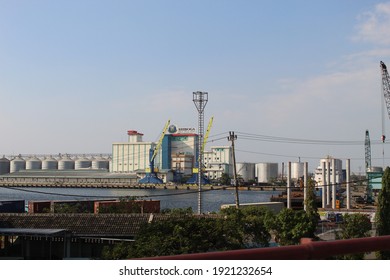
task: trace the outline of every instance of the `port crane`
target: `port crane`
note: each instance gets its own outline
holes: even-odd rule
[[[139,179],[139,183],[144,184],[162,184],[163,182],[157,175],[158,170],[155,168],[154,163],[156,157],[160,149],[165,135],[170,123],[170,120],[168,120],[165,125],[162,132],[160,137],[156,145],[152,145],[149,151],[149,167],[146,171],[146,176],[140,180]]]
[[[381,100],[385,103],[387,110],[389,118],[390,116],[390,79],[389,74],[387,70],[387,68],[384,62],[380,60],[380,64],[382,79],[382,93],[383,99]],[[385,106],[382,106],[382,137],[381,139],[384,144],[385,142],[386,137],[385,134],[384,116],[383,107]]]

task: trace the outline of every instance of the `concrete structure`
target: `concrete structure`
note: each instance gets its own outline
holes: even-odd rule
[[[144,170],[150,167],[149,166],[150,150],[155,147],[155,143],[151,142],[143,142],[142,139],[143,134],[136,132],[138,131],[131,130],[127,132],[129,137],[129,142],[117,142],[112,144],[112,172],[117,173],[134,173],[138,170]],[[160,150],[157,156],[156,155],[155,166],[156,168],[161,169],[161,152]]]
[[[326,172],[326,176],[328,176],[332,178],[334,178],[335,182],[334,183],[339,184],[343,182],[344,178],[342,166],[342,160],[333,158],[334,157],[328,156],[325,158],[320,160],[320,164],[319,165],[314,172],[314,180],[318,183],[316,184],[321,185],[328,180],[322,178],[322,162],[325,162],[327,166]],[[332,162],[334,159],[334,167],[332,163]],[[333,183],[333,180],[333,179],[329,181]],[[330,168],[327,167],[330,166]],[[334,170],[335,172],[332,171]]]
[[[172,169],[183,176],[187,176],[192,174],[192,171],[194,166],[194,162],[195,160],[194,155],[188,154],[179,153],[175,154],[171,155],[172,164],[171,162],[172,168]]]
[[[233,157],[232,150],[231,146],[212,146],[210,151],[204,151],[203,155],[204,157],[203,161],[205,168],[205,177],[211,180],[218,180],[222,175],[224,173],[228,174],[231,178],[233,175]]]

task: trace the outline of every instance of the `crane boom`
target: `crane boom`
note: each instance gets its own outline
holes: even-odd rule
[[[168,120],[165,125],[164,127],[161,135],[154,150],[153,154],[150,160],[153,161],[155,158],[162,144],[163,139],[168,128],[170,123],[170,120]]]
[[[381,61],[380,64],[382,76],[382,89],[383,99],[385,103],[387,110],[388,115],[390,118],[390,79],[389,74],[387,70],[387,68],[384,62]],[[383,117],[384,117],[382,114],[382,141],[384,144],[386,137],[384,131],[385,131],[384,126],[384,121]]]
[[[202,155],[203,153],[205,148],[210,132],[213,122],[213,118],[212,116],[208,124],[208,126],[203,140],[202,151]]]

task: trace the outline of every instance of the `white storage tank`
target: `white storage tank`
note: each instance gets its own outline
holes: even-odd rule
[[[49,157],[45,157],[43,161],[42,162],[42,170],[57,170],[58,168],[58,162],[54,157],[50,156]]]
[[[38,158],[34,156],[32,156],[26,160],[26,170],[40,170],[42,167],[42,161]]]
[[[278,176],[278,163],[257,163],[255,169],[256,173],[255,174],[257,178],[257,182],[260,183],[270,183],[274,178],[275,180]]]
[[[255,164],[253,163],[249,163],[243,162],[245,163],[238,163],[236,164],[237,174],[239,176],[243,179],[244,182],[254,181],[255,179]]]
[[[11,160],[7,159],[4,155],[3,158],[0,159],[0,175],[5,174],[11,173],[10,172],[10,161]]]
[[[292,162],[291,165],[291,179],[295,179],[296,180],[304,176],[304,163],[302,162]]]
[[[26,162],[19,154],[19,156],[15,158],[10,161],[10,173],[18,172],[20,170],[25,170],[26,168]]]
[[[102,157],[99,157],[92,159],[92,169],[109,169],[109,160]]]
[[[91,160],[83,157],[76,159],[75,162],[75,168],[76,170],[80,169],[84,169],[91,168],[92,163]]]
[[[68,156],[64,156],[66,157],[62,157],[58,162],[58,169],[61,170],[71,170],[75,169],[75,161]]]

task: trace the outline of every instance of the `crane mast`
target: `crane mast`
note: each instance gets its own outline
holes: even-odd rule
[[[390,118],[390,80],[389,73],[388,73],[386,65],[381,60],[380,64],[382,79],[382,90],[383,100],[386,106],[388,115]],[[386,138],[385,134],[384,117],[384,112],[382,115],[382,142],[384,143]],[[382,108],[383,110],[383,105]]]
[[[366,130],[365,137],[365,164],[366,172],[369,172],[371,169],[371,150],[370,139],[369,132],[370,131]]]

